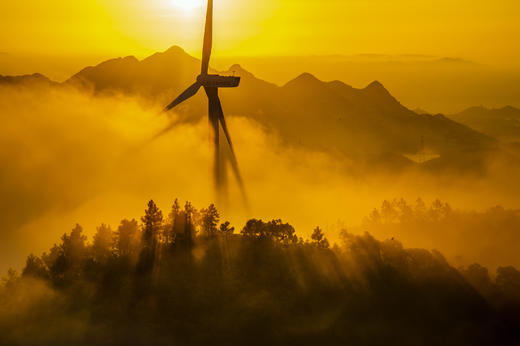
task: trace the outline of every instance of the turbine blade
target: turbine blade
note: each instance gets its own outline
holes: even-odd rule
[[[167,133],[174,128],[177,124],[178,123],[173,122],[156,134],[147,141],[146,144],[152,143],[153,142]]]
[[[217,106],[218,118],[222,127],[228,143],[230,148],[231,156],[231,164],[233,171],[238,183],[246,205],[248,204],[244,184],[241,175],[238,163],[232,143],[231,139],[225,118],[223,112],[220,100],[217,94],[214,101]]]
[[[217,95],[218,110],[218,114],[219,120],[229,145],[233,160],[236,161],[236,157],[234,151],[233,145],[230,136],[225,119],[221,105],[220,100]]]
[[[170,110],[186,100],[193,96],[197,93],[201,86],[200,82],[196,82],[187,89],[179,96],[166,107],[165,107],[164,111],[166,112]]]
[[[209,101],[209,120],[211,127],[213,131],[214,151],[214,178],[216,187],[217,195],[218,199],[221,195],[223,184],[221,173],[222,166],[221,165],[220,149],[219,128],[219,115],[218,92],[218,88],[205,88]]]
[[[208,0],[207,13],[206,18],[204,38],[203,47],[202,60],[201,75],[208,75],[210,57],[212,48],[213,24],[213,0]]]

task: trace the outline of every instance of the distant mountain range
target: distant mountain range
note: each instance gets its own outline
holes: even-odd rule
[[[12,76],[4,76],[0,75],[0,85],[22,85],[51,86],[56,86],[60,84],[55,82],[54,82],[45,76],[38,73],[30,75]]]
[[[504,108],[491,109],[480,106],[478,107],[472,107],[461,112],[448,116],[452,119],[468,126],[476,130],[506,142],[516,142],[520,143],[520,109],[510,106],[502,107]]]
[[[310,74],[304,73],[281,87],[259,79],[238,65],[234,65],[223,73],[240,75],[242,79],[240,88],[220,91],[228,115],[242,116],[254,119],[270,131],[276,132],[287,143],[338,152],[354,157],[382,157],[385,163],[402,166],[410,162],[403,155],[419,153],[423,149],[438,154],[442,157],[446,155],[451,157],[458,152],[478,152],[496,147],[496,140],[442,115],[419,114],[404,107],[388,92],[382,84],[376,81],[361,89],[354,88],[340,81],[324,82]],[[155,54],[141,61],[133,57],[119,58],[106,61],[96,66],[85,68],[63,83],[95,94],[120,93],[132,95],[164,105],[193,82],[200,70],[200,61],[189,55],[179,47],[175,46],[164,52]],[[187,121],[197,119],[206,114],[206,99],[200,94],[181,106],[177,111]],[[42,75],[15,77],[1,77],[0,82],[14,84],[34,82],[41,84],[56,85]]]

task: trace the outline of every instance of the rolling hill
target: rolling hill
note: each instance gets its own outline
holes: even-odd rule
[[[448,116],[452,119],[476,130],[506,142],[520,142],[520,109],[510,106],[502,107],[504,108],[491,109],[481,106],[477,107],[471,107],[459,113]]]
[[[54,82],[45,76],[38,73],[29,75],[11,76],[4,76],[0,75],[0,86],[4,85],[5,86],[25,86],[29,87],[56,86],[60,84],[55,82]]]

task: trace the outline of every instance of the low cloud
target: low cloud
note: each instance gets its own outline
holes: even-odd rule
[[[37,91],[20,88],[1,88],[0,93],[0,191],[0,271],[5,272],[8,266],[20,266],[28,252],[41,253],[77,222],[84,226],[87,234],[92,234],[96,226],[103,222],[116,225],[122,217],[138,217],[142,214],[146,201],[153,198],[164,209],[168,209],[175,197],[192,202],[202,208],[214,201],[212,177],[212,154],[207,119],[202,114],[199,122],[177,125],[169,133],[150,143],[149,139],[175,119],[159,114],[158,109],[143,107],[137,100],[122,96],[92,97],[70,89]],[[441,177],[411,173],[398,176],[384,173],[367,176],[350,175],[348,168],[355,164],[342,157],[327,153],[283,145],[281,140],[256,123],[239,115],[230,114],[229,124],[251,203],[251,210],[244,209],[237,187],[230,174],[229,206],[221,206],[223,217],[239,228],[251,217],[267,219],[282,218],[295,226],[299,234],[308,236],[316,224],[322,226],[333,241],[342,227],[356,226],[382,200],[401,196],[413,202],[419,196],[427,200],[440,198],[462,208],[483,208],[497,204],[518,205],[515,190],[505,182],[513,176],[497,164],[490,165],[490,177],[468,180],[448,175]]]

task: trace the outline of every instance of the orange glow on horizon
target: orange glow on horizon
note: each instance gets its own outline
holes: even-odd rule
[[[517,38],[520,33],[517,2],[513,0],[501,0],[493,2],[451,1],[404,0],[390,3],[383,0],[364,1],[356,0],[306,0],[266,0],[246,3],[232,0],[217,0],[215,4],[215,36],[216,56],[259,56],[371,53],[400,54],[408,53],[458,57],[486,62],[514,63],[518,54]],[[107,54],[144,56],[176,44],[196,55],[200,53],[205,0],[138,0],[130,2],[119,0],[72,2],[60,0],[39,1],[29,0],[24,2],[1,2],[0,9],[1,50],[5,53],[24,53],[56,55]]]

